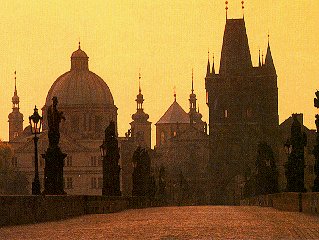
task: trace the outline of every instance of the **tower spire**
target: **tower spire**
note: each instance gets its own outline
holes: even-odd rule
[[[259,67],[261,67],[261,63],[260,52],[260,48],[259,50]]]
[[[141,78],[141,74],[139,70],[139,78],[138,76],[139,82],[139,92],[136,99],[137,105],[137,110],[142,110],[143,112],[143,104],[144,100],[143,95],[141,92],[141,86],[140,82]]]
[[[192,90],[191,88],[192,95],[194,91],[193,82],[193,67],[192,69]]]
[[[228,18],[228,14],[227,16],[228,10],[228,1],[225,1],[226,8],[225,6],[226,14],[226,21]]]
[[[210,53],[208,49],[208,57],[207,70],[206,76],[208,76],[210,73],[210,62],[209,57],[210,59],[209,54]]]
[[[141,93],[141,86],[140,82],[141,80],[141,71],[139,69],[139,93]]]
[[[265,60],[265,65],[269,73],[274,74],[276,74],[276,70],[274,65],[272,56],[270,47],[269,38],[269,32],[268,34],[268,43],[266,55]]]
[[[242,6],[242,10],[243,18],[244,20],[244,1],[241,1]]]
[[[15,78],[14,76],[15,82],[15,96],[17,94],[16,81],[16,71],[14,71]]]
[[[214,52],[213,55],[213,62],[212,69],[212,73],[215,74],[214,60]]]

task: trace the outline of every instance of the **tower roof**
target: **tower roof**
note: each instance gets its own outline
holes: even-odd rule
[[[190,123],[189,116],[175,100],[165,113],[159,120],[156,124],[177,123]]]
[[[266,56],[265,61],[265,65],[267,69],[270,73],[276,74],[276,71],[273,60],[270,47],[269,41],[268,39],[268,44]]]
[[[248,38],[246,32],[245,22],[244,19],[226,19],[226,23],[224,33],[220,64],[220,75],[241,75],[247,73],[251,68],[252,70],[252,65],[251,56],[248,43]]]

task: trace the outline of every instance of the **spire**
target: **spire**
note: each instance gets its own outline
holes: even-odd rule
[[[226,8],[225,6],[226,14],[226,21],[228,18],[228,14],[227,16],[228,10],[228,1],[225,1]]]
[[[261,67],[261,63],[260,52],[260,48],[259,50],[259,67]]]
[[[244,17],[244,1],[241,1],[242,7],[243,19]]]
[[[12,101],[13,107],[11,108],[15,109],[19,109],[19,98],[17,93],[16,80],[16,71],[14,71],[14,82],[15,80],[14,94],[12,98]]]
[[[192,95],[194,91],[193,84],[193,67],[192,69],[192,90],[191,88]]]
[[[267,51],[265,59],[265,65],[269,73],[274,74],[276,74],[276,70],[274,65],[272,56],[270,47],[269,38],[269,33],[268,35],[268,42]]]
[[[212,74],[216,75],[215,74],[214,60],[214,52],[213,55],[213,61],[212,70]]]
[[[209,49],[208,52],[208,57],[207,70],[206,76],[208,76],[210,73],[210,67],[209,54]]]
[[[17,95],[16,81],[16,71],[14,72],[15,78],[14,76],[15,82],[15,89],[14,94]]]
[[[141,72],[139,70],[139,93],[141,93],[141,86],[140,82],[141,76]]]
[[[143,110],[143,104],[144,100],[143,96],[141,92],[141,83],[140,85],[141,78],[141,74],[139,71],[139,78],[138,76],[139,82],[139,92],[136,99],[137,105],[137,111],[140,110],[144,111]]]

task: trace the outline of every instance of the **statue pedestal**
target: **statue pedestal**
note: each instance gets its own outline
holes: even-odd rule
[[[43,153],[42,156],[45,160],[44,177],[44,189],[43,194],[46,195],[63,195],[67,193],[64,191],[63,176],[63,172],[64,160],[67,155],[67,154],[62,153],[62,152],[59,147],[49,147],[44,155]]]

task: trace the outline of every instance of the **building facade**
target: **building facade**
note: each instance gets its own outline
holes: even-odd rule
[[[249,47],[244,18],[241,19],[226,19],[221,55],[219,72],[215,71],[214,61],[211,68],[209,60],[208,61],[205,82],[207,98],[207,104],[209,108],[210,159],[211,163],[210,168],[214,179],[216,203],[234,202],[234,198],[239,198],[237,188],[242,187],[242,182],[238,180],[242,177],[245,169],[254,166],[258,143],[264,141],[271,145],[277,157],[278,125],[279,125],[278,110],[278,94],[276,70],[274,65],[269,42],[268,43],[265,61],[259,57],[259,65],[255,67],[252,64],[251,56]]]

